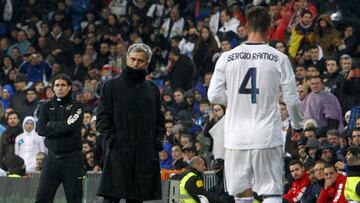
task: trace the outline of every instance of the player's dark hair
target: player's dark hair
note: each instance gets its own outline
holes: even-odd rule
[[[289,167],[295,165],[299,165],[301,167],[305,166],[303,164],[300,160],[296,159],[294,160],[293,160],[289,163]]]
[[[54,85],[55,81],[61,79],[61,80],[65,80],[68,86],[71,86],[72,85],[72,81],[70,77],[71,76],[69,76],[66,74],[61,73],[61,74],[55,76],[52,81],[52,85],[54,88]]]
[[[257,32],[265,34],[270,26],[271,24],[271,17],[269,13],[267,12],[265,8],[260,6],[258,6],[250,8],[246,14],[247,22],[247,26],[249,30],[249,32]]]

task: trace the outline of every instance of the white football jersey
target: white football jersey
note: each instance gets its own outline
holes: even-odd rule
[[[286,55],[267,45],[262,43],[256,44],[244,43],[229,51],[222,54],[216,64],[215,70],[211,80],[208,92],[208,97],[211,103],[227,104],[227,108],[225,116],[225,120],[224,131],[225,135],[224,146],[230,149],[258,149],[269,148],[285,145],[282,133],[282,124],[280,114],[279,104],[280,90],[283,94],[284,100],[286,104],[293,128],[297,129],[301,129],[303,120],[300,110],[300,101],[297,95],[296,90],[295,76],[292,69],[291,63]]]

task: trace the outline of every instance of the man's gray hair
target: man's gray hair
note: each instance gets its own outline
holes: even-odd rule
[[[128,49],[126,57],[127,55],[127,59],[128,57],[131,52],[143,52],[147,55],[148,59],[148,64],[149,64],[151,60],[152,54],[151,48],[147,45],[143,43],[139,43],[131,45]]]

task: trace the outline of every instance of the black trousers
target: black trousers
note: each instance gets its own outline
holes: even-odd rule
[[[119,203],[120,201],[120,199],[116,198],[104,198],[104,199],[103,203]],[[142,201],[136,200],[134,200],[126,199],[126,203],[142,203]]]
[[[52,203],[57,190],[60,184],[62,183],[64,188],[66,199],[68,203],[81,203],[83,194],[82,181],[84,173],[84,161],[83,156],[81,150],[78,150],[65,155],[57,155],[49,152],[49,154],[45,157],[41,174],[37,193],[36,198],[36,203]]]

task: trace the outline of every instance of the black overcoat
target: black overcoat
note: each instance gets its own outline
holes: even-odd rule
[[[97,195],[105,197],[111,197],[125,199],[150,200],[161,199],[161,186],[159,162],[159,157],[158,153],[161,148],[161,138],[164,133],[164,117],[161,108],[160,95],[158,87],[151,81],[134,82],[123,77],[117,77],[106,82],[102,90],[101,95],[100,102],[97,113],[97,126],[100,131],[105,137],[105,161],[102,175],[98,190]]]

